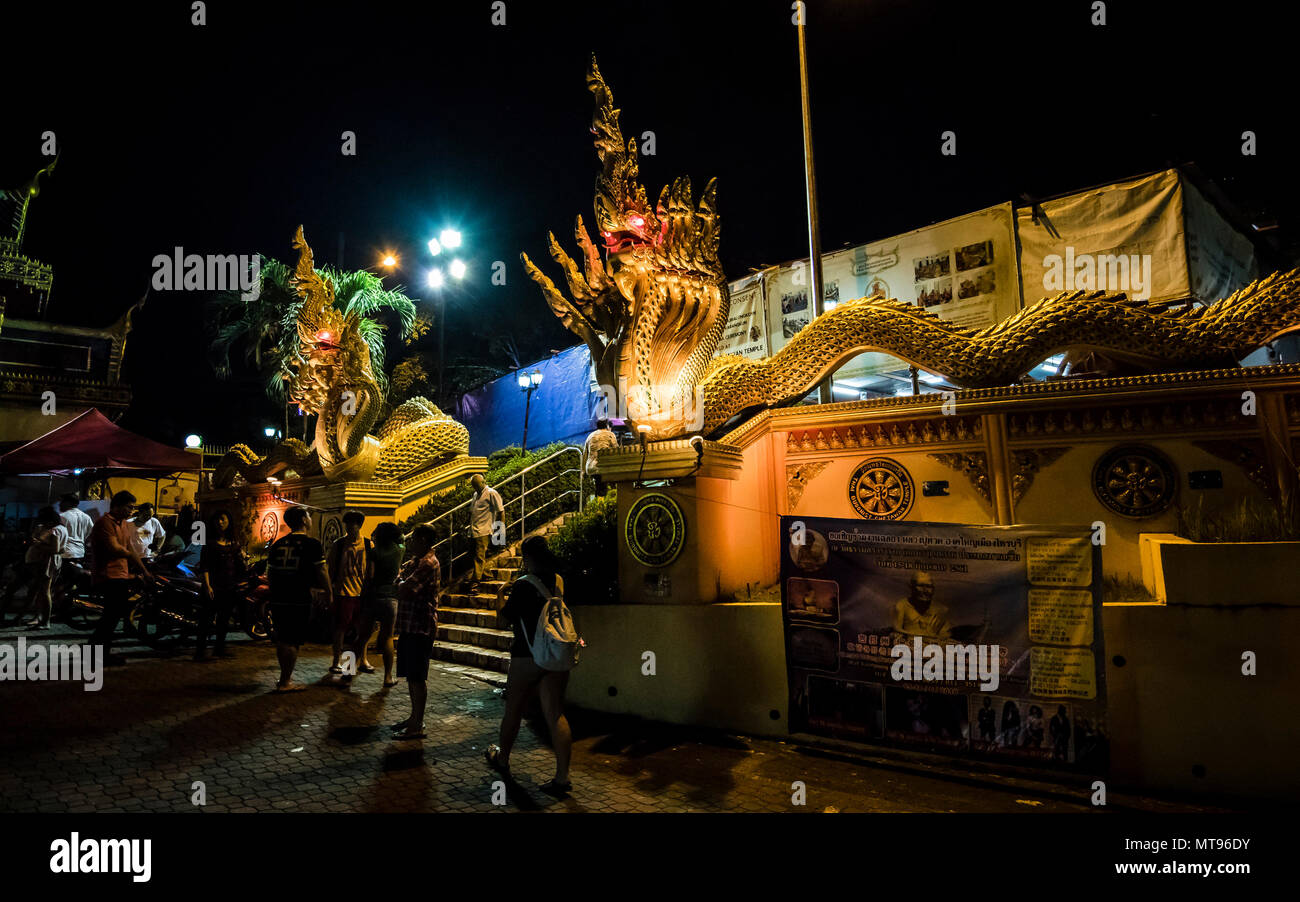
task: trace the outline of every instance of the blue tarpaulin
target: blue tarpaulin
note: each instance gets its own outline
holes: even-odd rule
[[[589,350],[584,343],[525,366],[519,372],[530,373],[535,370],[542,374],[542,383],[532,393],[527,442],[528,448],[537,448],[558,441],[580,445],[594,427],[599,397],[594,381]],[[523,435],[526,397],[517,382],[518,373],[511,373],[462,396],[455,416],[470,431],[470,455],[483,456],[507,446],[520,444]]]

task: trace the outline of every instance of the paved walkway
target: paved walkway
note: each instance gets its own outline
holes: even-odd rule
[[[206,811],[392,812],[525,810],[625,812],[729,811],[776,812],[1093,811],[1082,788],[973,773],[856,753],[844,754],[790,742],[711,734],[589,714],[574,716],[573,795],[556,801],[535,788],[552,775],[553,756],[526,725],[511,762],[519,785],[508,792],[506,805],[493,804],[495,776],[480,757],[495,735],[502,707],[499,690],[443,663],[431,673],[426,740],[393,741],[387,726],[408,716],[406,684],[385,692],[379,676],[360,675],[347,690],[328,677],[329,652],[321,646],[305,646],[296,677],[310,686],[301,694],[271,695],[276,672],[272,647],[252,643],[236,646],[234,658],[194,664],[186,654],[167,659],[142,649],[127,650],[128,665],[107,670],[102,691],[86,693],[80,683],[0,683],[0,812],[197,811],[191,800],[196,780],[206,787]],[[1112,807],[1198,810],[1112,795]],[[806,806],[791,804],[793,782],[806,784]],[[85,634],[42,633],[41,641],[67,641]],[[0,643],[13,643],[20,632],[4,630]]]

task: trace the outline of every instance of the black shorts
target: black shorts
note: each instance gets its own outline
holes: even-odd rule
[[[299,646],[306,641],[312,606],[299,604],[277,604],[271,603],[270,608],[275,641],[280,644]]]
[[[397,648],[396,675],[407,680],[423,681],[427,680],[433,644],[433,636],[414,634],[402,634],[399,638]]]

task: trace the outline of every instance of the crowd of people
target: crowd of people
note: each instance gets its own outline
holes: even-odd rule
[[[293,680],[299,654],[316,619],[328,618],[333,651],[329,674],[342,686],[350,686],[355,676],[378,674],[368,655],[376,632],[385,691],[405,680],[410,698],[410,716],[391,726],[397,740],[418,740],[426,737],[427,681],[437,632],[438,602],[444,587],[442,566],[435,551],[436,533],[430,525],[418,525],[405,537],[394,521],[376,523],[369,538],[361,535],[367,517],[361,511],[347,510],[342,517],[344,533],[327,548],[312,535],[312,515],[306,507],[289,507],[282,516],[290,531],[269,546],[265,567],[278,669],[275,693],[294,693],[308,688]],[[106,666],[121,666],[125,659],[111,653],[114,632],[127,614],[135,576],[152,585],[156,577],[146,562],[155,552],[175,551],[173,567],[197,579],[202,599],[194,659],[199,662],[232,655],[225,642],[242,587],[252,569],[229,514],[220,510],[199,527],[192,508],[183,509],[170,535],[149,503],[137,507],[134,495],[123,490],[112,497],[108,510],[95,521],[79,508],[75,494],[63,497],[58,514],[51,507],[40,510],[26,555],[29,607],[35,611],[25,628],[48,630],[53,586],[62,574],[89,571],[102,614],[87,644],[103,646]],[[544,538],[535,535],[521,543],[521,577],[498,591],[497,607],[514,631],[498,741],[485,752],[488,766],[508,777],[510,756],[527,700],[537,692],[550,730],[557,763],[555,777],[541,788],[551,794],[567,793],[571,734],[563,709],[568,672],[543,669],[533,656],[539,621],[553,599],[563,599],[563,582]],[[474,542],[473,568],[465,591],[478,591],[485,575],[488,546],[495,531],[503,532],[504,507],[500,495],[478,475],[473,477],[470,534]]]

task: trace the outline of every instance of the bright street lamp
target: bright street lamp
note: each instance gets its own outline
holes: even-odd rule
[[[432,288],[437,289],[442,287],[445,280],[442,270],[438,268],[434,268],[428,272],[427,281],[428,285]]]
[[[202,440],[200,436],[196,434],[190,434],[185,439],[185,446],[188,448],[197,448],[201,446]]]
[[[461,243],[461,232],[451,229],[445,229],[440,233],[439,238],[443,247],[450,248],[460,247]]]
[[[521,443],[521,451],[526,451],[526,445],[531,399],[532,393],[540,386],[543,377],[539,371],[535,370],[530,373],[518,372],[517,377],[517,383],[522,391],[526,392],[526,403],[524,427]]]
[[[389,268],[396,266],[398,260],[394,254],[388,253],[382,258],[381,263],[382,266]]]
[[[432,255],[436,256],[441,253],[442,247],[437,238],[430,239],[427,246],[431,254]]]
[[[464,277],[466,273],[466,264],[462,261],[456,258],[449,266],[450,274],[455,278],[459,279]]]

